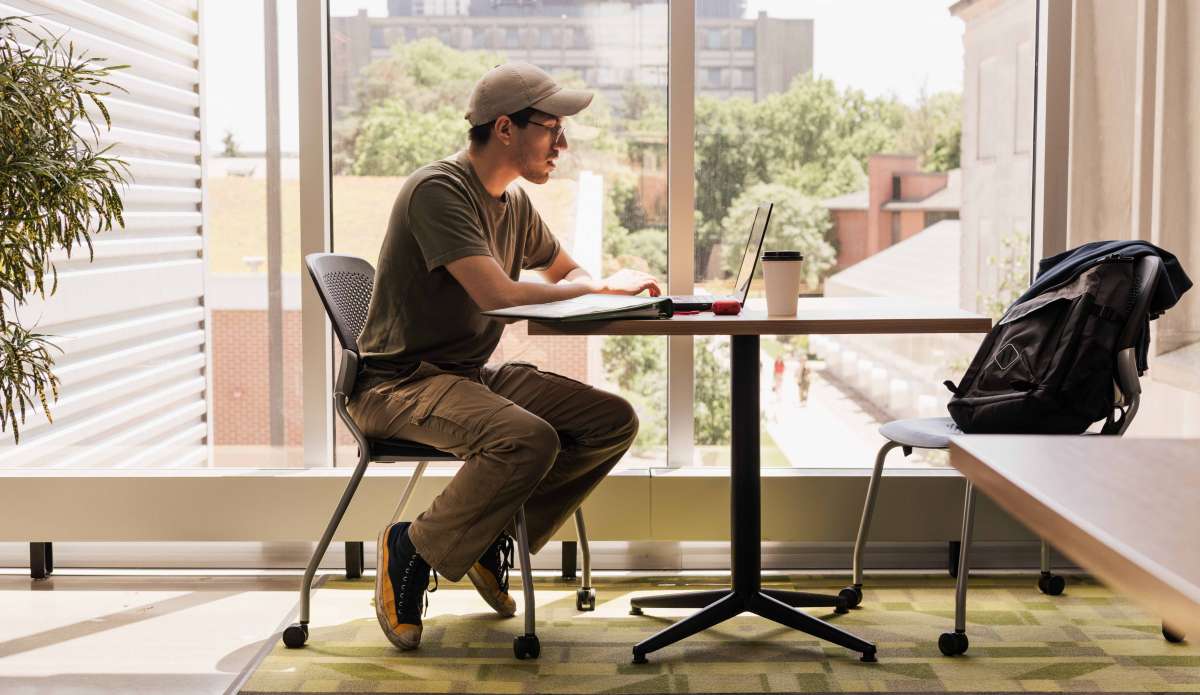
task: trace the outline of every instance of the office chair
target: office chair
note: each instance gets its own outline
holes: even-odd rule
[[[906,457],[915,449],[948,449],[950,437],[963,434],[950,417],[900,419],[880,426],[879,432],[888,440],[878,451],[869,483],[852,559],[853,584],[842,589],[839,593],[851,608],[861,603],[863,577],[862,556],[874,509],[885,457],[898,446]],[[1135,342],[1139,337],[1138,328],[1143,324],[1162,260],[1149,254],[1137,261],[1134,272],[1137,296],[1118,341],[1116,384],[1113,406],[1099,434],[1119,436],[1125,432],[1137,412],[1141,392],[1137,367]],[[973,525],[975,486],[967,479],[965,489],[962,526],[956,569],[950,572],[956,579],[955,630],[939,636],[939,651],[948,656],[961,655],[967,651],[969,644],[965,629],[966,599],[969,554]],[[1060,595],[1065,587],[1065,579],[1051,572],[1049,545],[1042,539],[1040,557],[1040,575],[1037,582],[1038,589],[1047,595]],[[1162,630],[1165,638],[1173,642],[1182,641],[1183,636],[1174,632],[1164,624]]]
[[[454,455],[410,441],[368,439],[347,412],[347,403],[354,389],[359,365],[357,338],[364,325],[373,287],[374,269],[367,261],[353,256],[327,253],[306,255],[305,263],[342,347],[340,366],[335,379],[333,399],[335,411],[358,443],[359,459],[351,478],[308,564],[302,583],[299,621],[284,629],[283,638],[286,647],[302,648],[307,640],[310,615],[310,593],[314,576],[370,462],[418,462],[393,515],[392,522],[400,518],[429,461],[458,461]],[[522,506],[516,513],[516,542],[519,549],[524,603],[524,634],[514,637],[514,654],[519,659],[538,658],[540,647],[535,631],[535,603],[524,511]],[[582,510],[577,508],[574,518],[583,561],[581,586],[577,591],[576,607],[580,610],[595,610],[595,592],[591,586],[590,557]]]

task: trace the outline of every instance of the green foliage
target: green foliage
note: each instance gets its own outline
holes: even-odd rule
[[[239,149],[235,140],[234,135],[231,130],[226,130],[224,135],[221,141],[223,146],[222,156],[227,157],[236,157],[240,156]]]
[[[696,445],[728,445],[731,436],[730,369],[729,342],[727,338],[716,338],[707,340],[696,340],[694,344],[694,439]]]
[[[815,288],[836,262],[836,251],[827,238],[831,227],[829,215],[816,199],[805,196],[797,188],[777,183],[758,183],[747,188],[735,201],[721,228],[726,230],[725,244],[724,273],[726,277],[736,275],[744,252],[746,220],[752,219],[755,207],[766,201],[775,202],[766,249],[802,251],[805,258],[803,265],[804,279],[808,286]]]
[[[405,176],[421,166],[454,153],[466,145],[469,123],[464,119],[467,98],[480,76],[507,59],[501,54],[484,51],[461,51],[448,47],[433,37],[395,45],[388,57],[369,63],[355,82],[355,105],[348,113],[339,115],[335,134],[335,173],[382,176]],[[610,107],[603,94],[596,94],[590,107],[575,117],[568,132],[571,146],[559,161],[558,175],[571,178],[586,160],[589,169],[604,170],[623,164],[627,153],[625,140],[615,131]],[[576,72],[555,75],[556,80],[566,88],[585,86]]]
[[[698,277],[712,277],[717,270],[706,267],[713,248],[729,230],[725,225],[732,202],[755,184],[770,182],[783,184],[810,199],[820,199],[856,190],[864,184],[867,158],[875,153],[894,151],[908,109],[893,98],[867,98],[859,89],[838,90],[831,80],[806,74],[796,78],[787,90],[756,103],[741,99],[718,100],[699,96],[696,107],[696,207],[698,211],[695,256]]]
[[[664,417],[646,417],[648,413],[662,413],[664,396],[667,386],[666,340],[657,336],[610,336],[605,338],[602,353],[608,379],[618,385],[622,393],[642,415],[636,447],[644,449],[667,444]],[[728,339],[696,340],[694,349],[695,385],[695,444],[700,445],[728,444],[730,440],[730,411],[729,396],[730,380]]]
[[[634,447],[638,449],[666,446],[665,417],[650,417],[646,415],[656,413],[661,415],[663,399],[667,387],[666,342],[663,338],[655,336],[607,336],[603,342],[602,355],[607,378],[618,385],[622,393],[641,415],[639,431]]]
[[[103,60],[76,53],[73,45],[34,29],[27,18],[0,16],[0,297],[0,431],[11,422],[15,441],[19,442],[19,424],[24,422],[28,408],[39,407],[50,418],[48,398],[56,399],[58,383],[46,338],[19,325],[15,310],[34,293],[44,297],[57,289],[57,275],[49,254],[62,248],[69,256],[81,244],[91,252],[91,236],[123,223],[119,186],[126,182],[127,166],[98,145],[100,130],[96,115],[110,128],[109,116],[102,100],[114,86],[108,79],[111,72],[127,66],[104,65]]]
[[[351,173],[360,176],[407,175],[420,167],[451,154],[465,143],[466,122],[451,107],[443,106],[431,111],[413,111],[399,98],[382,103],[369,111],[363,122],[357,140],[357,145]]]
[[[465,119],[466,99],[477,80],[492,67],[506,61],[501,54],[482,51],[460,51],[447,47],[434,37],[393,45],[390,55],[367,65],[356,78],[354,106],[350,112],[337,117],[338,126],[334,133],[335,173],[352,173],[358,175],[406,175],[423,165],[451,154],[465,144],[469,124]]]
[[[998,283],[994,294],[987,296],[980,294],[981,309],[996,322],[1013,302],[1029,287],[1030,255],[1030,241],[1028,233],[1015,229],[1000,238],[1000,254],[987,256],[987,265],[994,269]]]
[[[961,94],[953,92],[942,92],[929,96],[922,90],[916,107],[907,112],[903,127],[898,136],[898,146],[903,151],[920,155],[925,170],[937,172],[946,171],[960,167],[962,114]]]

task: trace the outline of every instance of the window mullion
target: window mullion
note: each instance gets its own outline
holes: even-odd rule
[[[668,225],[668,286],[671,294],[691,294],[694,284],[694,219],[695,201],[694,176],[695,46],[695,3],[689,1],[669,3],[668,47],[668,188],[669,202]],[[692,465],[694,440],[694,380],[693,336],[669,336],[668,341],[668,467]]]

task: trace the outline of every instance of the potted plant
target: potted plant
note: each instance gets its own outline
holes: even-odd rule
[[[117,86],[107,81],[112,71],[128,67],[76,52],[73,45],[36,27],[27,17],[0,17],[0,432],[11,425],[15,441],[19,443],[19,427],[28,411],[39,408],[50,418],[50,402],[58,397],[58,379],[53,375],[50,338],[20,324],[19,308],[33,295],[50,296],[57,290],[57,274],[50,254],[62,248],[69,254],[84,245],[92,255],[92,236],[123,224],[120,189],[127,181],[127,163],[109,154],[109,147],[100,147],[100,125],[112,127],[102,98]]]

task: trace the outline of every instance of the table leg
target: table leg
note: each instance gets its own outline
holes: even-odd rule
[[[759,400],[759,337],[755,335],[734,335],[731,348],[731,401],[732,429],[731,455],[731,550],[732,586],[729,591],[704,591],[633,599],[634,613],[640,613],[642,607],[706,607],[691,616],[668,627],[633,647],[633,663],[645,663],[648,654],[747,611],[862,653],[862,661],[875,661],[875,646],[823,621],[795,610],[791,606],[835,606],[844,609],[844,602],[839,597],[761,589],[761,506]]]

